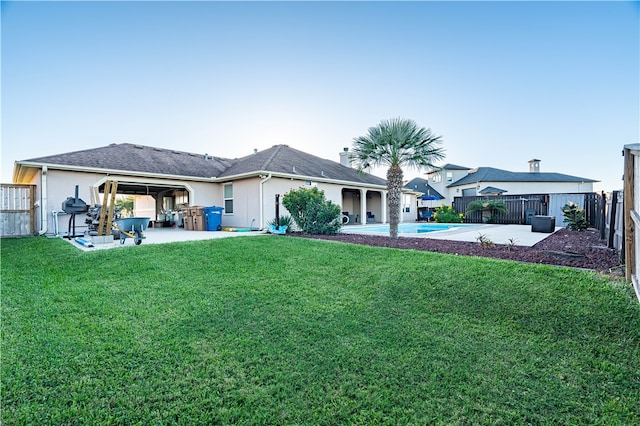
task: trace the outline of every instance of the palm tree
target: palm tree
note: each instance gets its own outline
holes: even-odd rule
[[[430,130],[418,126],[414,120],[396,118],[381,121],[379,125],[369,128],[367,135],[354,138],[352,160],[355,166],[359,171],[378,166],[387,166],[388,209],[390,230],[390,238],[398,239],[398,225],[400,217],[400,211],[401,189],[403,185],[403,175],[402,166],[419,169],[424,167],[438,169],[433,163],[445,157],[441,144],[441,136],[435,136]]]

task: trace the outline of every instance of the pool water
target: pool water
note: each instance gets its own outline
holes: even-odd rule
[[[415,234],[450,230],[478,226],[473,224],[433,223],[402,223],[398,225],[398,233],[403,234]],[[375,225],[371,226],[367,225],[355,225],[348,228],[349,231],[360,233],[382,234],[389,232],[389,225]]]

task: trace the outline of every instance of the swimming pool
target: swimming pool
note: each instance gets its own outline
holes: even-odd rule
[[[398,234],[417,234],[433,232],[477,227],[478,225],[474,224],[444,223],[402,223],[398,225]],[[343,227],[343,232],[363,234],[389,234],[389,224],[385,225],[356,225],[345,227]]]

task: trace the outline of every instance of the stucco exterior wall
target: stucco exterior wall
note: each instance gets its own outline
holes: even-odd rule
[[[70,215],[62,211],[62,204],[67,198],[75,195],[75,186],[78,185],[78,195],[86,204],[91,205],[91,188],[102,184],[107,177],[101,173],[78,172],[49,169],[46,173],[46,183],[43,185],[42,171],[36,174],[31,183],[37,185],[36,194],[36,199],[39,203],[36,213],[37,228],[47,235],[65,235],[68,230]],[[134,182],[143,184],[144,182],[170,184],[179,187],[187,187],[190,193],[190,204],[207,206],[216,205],[221,205],[222,197],[219,185],[206,182],[180,181],[157,179],[136,178],[116,175],[111,175],[107,178],[118,181]],[[85,224],[85,215],[76,215],[76,234],[83,233],[87,228]],[[42,193],[44,187],[46,187],[46,192]]]
[[[35,174],[30,184],[36,185],[36,198],[38,205],[36,212],[36,228],[49,235],[66,235],[70,216],[62,211],[62,203],[69,197],[74,196],[76,184],[79,191],[78,195],[86,204],[91,205],[91,188],[100,186],[108,179],[144,186],[145,183],[185,189],[189,192],[189,206],[213,206],[224,207],[223,189],[225,182],[213,182],[183,181],[167,179],[117,175],[106,175],[102,173],[54,170],[49,169],[46,174],[46,185],[43,184],[41,171]],[[223,211],[221,227],[251,227],[265,229],[268,222],[275,218],[275,194],[283,195],[291,190],[314,185],[324,192],[327,199],[340,206],[344,212],[343,201],[352,204],[349,208],[356,214],[369,211],[375,216],[377,222],[384,222],[386,218],[386,209],[383,205],[383,190],[323,182],[312,182],[302,179],[280,178],[274,177],[267,179],[263,176],[229,181],[233,186],[233,199],[234,209],[232,213]],[[351,188],[359,190],[362,198],[366,200],[365,207],[355,206],[352,200],[343,196],[343,188]],[[155,216],[153,212],[153,202],[149,203],[145,211],[153,220],[157,220],[162,206],[162,197],[155,201]],[[87,228],[85,223],[86,215],[76,215],[76,234],[82,234]],[[411,211],[403,220],[414,220],[415,212]],[[280,215],[288,214],[287,210],[280,204]],[[46,193],[42,194],[43,188],[46,188]]]

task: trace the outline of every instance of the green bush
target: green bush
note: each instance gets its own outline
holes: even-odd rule
[[[439,223],[462,223],[464,215],[455,211],[451,206],[445,206],[443,205],[435,209],[434,216],[435,221]]]
[[[564,216],[564,222],[567,223],[567,228],[573,231],[581,231],[586,230],[589,226],[589,224],[585,217],[584,209],[581,208],[576,204],[570,201],[562,207],[562,211]]]
[[[309,188],[301,188],[290,191],[283,196],[282,203],[287,210],[291,213],[291,217],[299,229],[308,234],[320,234],[333,235],[339,232],[342,226],[341,219],[341,207],[326,199],[324,193],[316,187]]]

